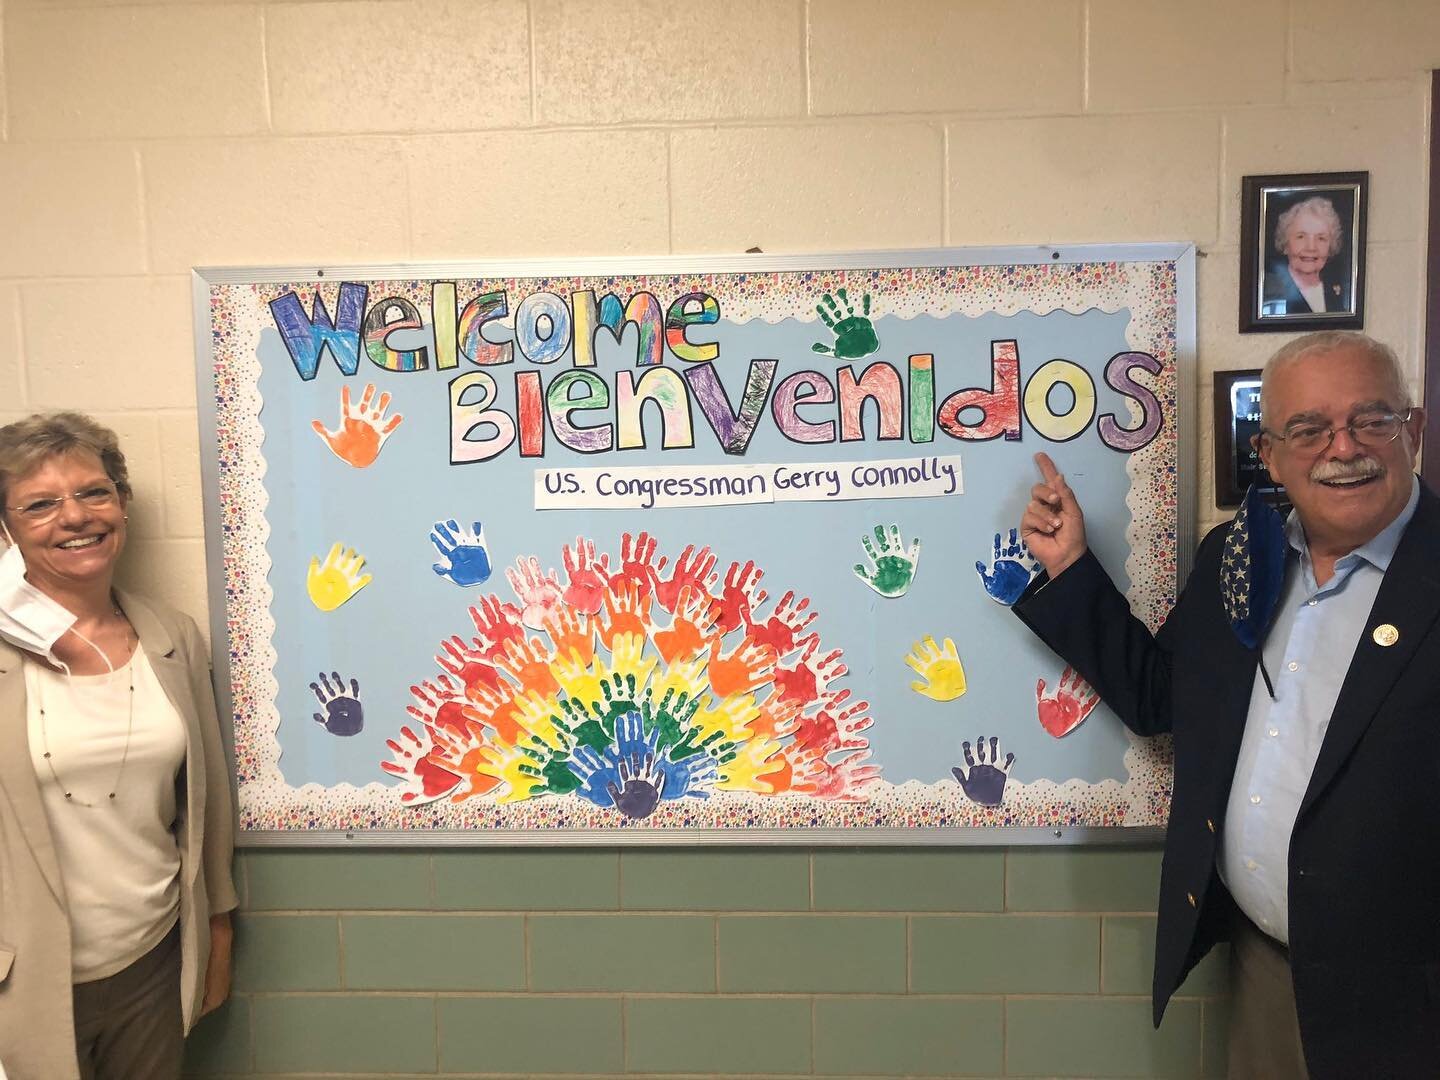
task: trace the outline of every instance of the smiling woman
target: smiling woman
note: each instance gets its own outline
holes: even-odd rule
[[[114,590],[114,569],[124,547],[131,494],[125,459],[114,433],[78,413],[36,415],[0,430],[0,668],[0,796],[14,811],[0,817],[0,1059],[15,1076],[179,1076],[184,1034],[197,1017],[221,1004],[229,990],[232,832],[231,799],[204,645],[192,620],[153,601]]]

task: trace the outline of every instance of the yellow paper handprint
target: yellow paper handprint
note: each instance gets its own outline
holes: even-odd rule
[[[925,680],[911,682],[911,690],[938,701],[951,701],[963,695],[967,688],[965,675],[953,639],[945,638],[943,652],[932,635],[926,635],[922,642],[915,642],[905,661]]]
[[[719,790],[756,792],[763,794],[774,793],[774,788],[769,779],[784,767],[783,759],[779,756],[781,748],[780,744],[762,736],[748,740],[740,746],[734,759],[720,766],[720,778],[716,786]]]
[[[365,564],[365,559],[352,549],[344,548],[341,543],[335,542],[322,563],[313,555],[308,568],[306,586],[310,600],[322,611],[332,611],[345,603],[372,580],[371,574],[361,572]]]

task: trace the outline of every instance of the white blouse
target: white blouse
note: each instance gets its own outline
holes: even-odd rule
[[[142,648],[137,647],[129,663],[114,673],[92,676],[67,676],[34,663],[25,663],[29,749],[54,840],[66,897],[71,934],[73,982],[93,981],[119,972],[157,945],[178,919],[180,857],[173,829],[177,811],[176,782],[185,760],[186,742],[182,720],[162,689]]]

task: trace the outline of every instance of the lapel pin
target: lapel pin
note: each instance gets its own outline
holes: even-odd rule
[[[1393,646],[1399,639],[1399,631],[1394,625],[1386,623],[1378,626],[1372,631],[1372,637],[1375,643],[1383,647]]]

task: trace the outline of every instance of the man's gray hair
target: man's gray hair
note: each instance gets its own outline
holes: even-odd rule
[[[1274,239],[1275,250],[1281,254],[1285,254],[1289,228],[1295,217],[1305,210],[1326,221],[1330,229],[1329,248],[1328,255],[1332,257],[1339,253],[1343,245],[1344,235],[1344,225],[1331,200],[1323,196],[1312,196],[1293,205],[1280,214],[1275,226]]]
[[[1287,343],[1269,358],[1263,369],[1261,390],[1262,422],[1267,428],[1271,425],[1268,410],[1268,389],[1277,370],[1299,362],[1312,355],[1348,349],[1357,350],[1385,368],[1397,395],[1394,407],[1403,412],[1412,405],[1407,383],[1397,355],[1391,347],[1363,333],[1352,331],[1321,331],[1299,337]]]

